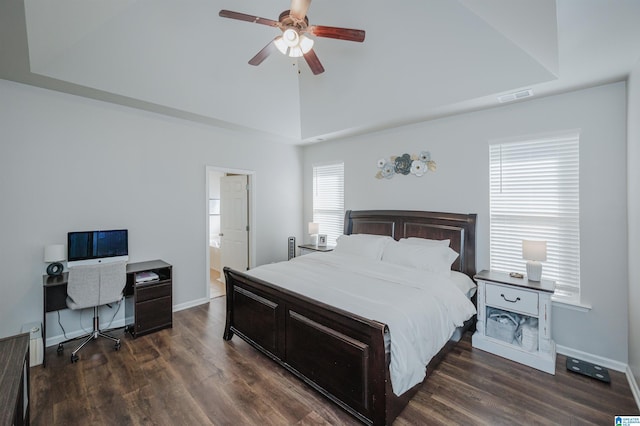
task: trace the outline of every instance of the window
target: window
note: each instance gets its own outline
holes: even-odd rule
[[[219,247],[220,237],[220,199],[209,199],[209,218],[210,246]]]
[[[522,239],[547,240],[547,261],[543,263],[542,278],[556,281],[556,296],[561,300],[579,302],[580,276],[579,199],[579,136],[576,132],[531,140],[490,144],[490,269],[508,272],[525,270],[525,262],[522,258]]]
[[[313,168],[313,222],[320,223],[320,234],[327,234],[327,245],[335,245],[337,237],[343,234],[344,208],[344,163],[315,166]]]

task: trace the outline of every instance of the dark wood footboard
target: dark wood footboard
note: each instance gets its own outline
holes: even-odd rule
[[[224,339],[229,340],[235,334],[277,362],[328,398],[365,423],[372,424],[386,424],[392,420],[387,418],[386,399],[387,395],[388,361],[385,355],[384,338],[387,326],[312,300],[263,281],[225,267],[227,313]]]

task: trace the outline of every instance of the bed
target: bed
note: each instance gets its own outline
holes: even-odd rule
[[[227,308],[224,340],[230,340],[235,334],[269,357],[365,424],[391,424],[419,388],[420,382],[396,396],[392,385],[391,358],[389,347],[389,325],[301,294],[269,281],[225,267]],[[471,277],[475,274],[475,236],[476,214],[469,214],[387,210],[383,211],[347,211],[344,224],[344,235],[363,234],[388,236],[396,240],[413,237],[436,240],[449,240],[451,249],[459,254],[450,268]],[[427,377],[446,353],[455,345],[455,338],[445,342],[424,368]],[[457,331],[458,335],[475,323],[472,316]]]

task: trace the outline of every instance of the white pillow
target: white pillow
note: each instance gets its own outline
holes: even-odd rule
[[[432,272],[440,274],[449,272],[452,264],[459,255],[449,247],[441,244],[425,245],[402,244],[395,242],[385,245],[382,257],[382,261]]]
[[[440,240],[430,239],[415,237],[411,237],[407,238],[403,238],[398,241],[405,244],[422,245],[440,245],[449,246],[450,244],[450,239]]]
[[[336,253],[346,253],[360,256],[375,260],[380,260],[384,249],[387,244],[391,242],[396,242],[389,236],[385,236],[366,234],[353,234],[351,235],[341,235],[337,240],[337,244],[333,251]]]
[[[463,273],[456,271],[450,271],[450,276],[451,280],[458,289],[462,292],[470,299],[475,293],[477,288],[476,284],[472,281],[470,277]]]

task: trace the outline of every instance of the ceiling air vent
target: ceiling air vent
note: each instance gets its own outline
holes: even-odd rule
[[[500,96],[497,98],[500,103],[510,102],[513,101],[528,97],[533,96],[533,92],[532,89],[527,89],[520,91],[511,93]]]

